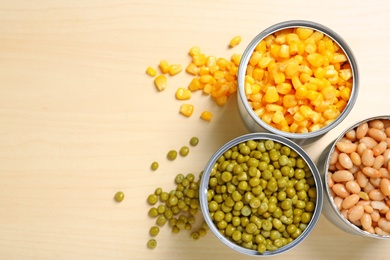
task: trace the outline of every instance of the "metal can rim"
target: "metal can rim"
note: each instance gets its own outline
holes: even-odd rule
[[[354,123],[348,127],[331,143],[331,147],[326,157],[324,171],[324,180],[323,182],[325,195],[329,201],[332,208],[338,218],[350,228],[356,232],[365,236],[378,239],[390,239],[390,236],[382,236],[370,233],[359,228],[343,217],[340,212],[336,207],[333,202],[332,197],[330,193],[327,181],[329,165],[330,160],[331,156],[335,149],[337,142],[341,140],[345,135],[349,131],[357,127],[362,124],[378,119],[383,119],[390,120],[390,115],[381,115],[369,117]]]
[[[312,231],[319,219],[321,214],[323,203],[323,186],[320,174],[316,165],[307,153],[298,145],[294,142],[282,136],[279,136],[272,133],[250,133],[235,138],[226,143],[217,150],[209,159],[203,172],[199,189],[199,197],[201,210],[204,218],[207,224],[210,228],[213,234],[222,242],[229,247],[241,253],[248,255],[264,257],[277,255],[288,251],[300,244]],[[230,241],[219,232],[210,218],[209,213],[207,199],[208,180],[209,180],[211,171],[215,163],[222,154],[233,146],[249,140],[272,140],[288,146],[299,154],[306,162],[310,168],[316,184],[317,198],[315,209],[312,218],[307,227],[293,242],[274,251],[266,251],[265,253],[261,254],[254,250],[246,249]]]
[[[290,139],[304,139],[317,137],[325,134],[335,127],[345,119],[352,109],[356,102],[358,94],[359,84],[359,77],[357,61],[351,49],[345,40],[341,36],[331,29],[321,24],[315,22],[304,20],[290,20],[282,22],[273,25],[260,32],[248,45],[244,51],[238,69],[237,77],[239,98],[252,119],[259,125],[269,132],[284,136]],[[244,89],[244,83],[247,65],[253,51],[259,42],[267,36],[282,29],[294,28],[296,27],[304,27],[313,29],[322,32],[336,42],[344,52],[351,65],[353,80],[353,85],[349,101],[348,101],[347,105],[337,118],[330,124],[314,132],[303,133],[291,133],[279,130],[269,125],[259,118],[249,106],[246,97]]]

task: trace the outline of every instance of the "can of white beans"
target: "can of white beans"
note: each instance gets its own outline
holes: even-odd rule
[[[354,124],[341,133],[339,137],[324,150],[317,161],[317,165],[323,179],[324,191],[324,208],[323,212],[327,219],[343,231],[351,234],[380,239],[390,239],[390,124],[390,115],[384,115],[367,118]]]
[[[290,139],[302,146],[308,145],[319,139],[345,119],[352,109],[357,99],[359,83],[358,65],[348,44],[334,31],[318,23],[300,20],[292,20],[276,24],[260,32],[249,44],[242,55],[238,70],[238,106],[241,117],[245,125],[250,132],[270,132]]]
[[[226,143],[215,152],[206,165],[202,175],[199,192],[200,206],[204,219],[214,235],[223,243],[230,248],[245,255],[265,257],[281,254],[294,248],[309,236],[316,225],[321,214],[323,199],[322,181],[317,168],[315,164],[302,148],[289,139],[269,133],[250,133],[236,138]]]

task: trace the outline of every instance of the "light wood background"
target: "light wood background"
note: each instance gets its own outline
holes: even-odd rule
[[[188,49],[197,44],[205,54],[228,58],[234,53],[242,53],[248,43],[262,30],[278,22],[293,19],[311,20],[332,28],[346,40],[355,54],[360,70],[360,92],[354,109],[344,121],[319,141],[306,149],[314,161],[323,148],[350,125],[369,116],[389,114],[390,60],[390,2],[386,0],[376,1],[279,1],[246,1],[120,0],[51,1],[3,0],[0,4],[0,259],[253,259],[230,250],[210,233],[199,241],[190,241],[188,232],[172,235],[168,227],[164,227],[157,238],[159,246],[154,250],[147,250],[148,230],[155,222],[147,216],[146,198],[157,186],[167,190],[173,189],[173,177],[179,173],[199,173],[213,153],[224,143],[247,132],[238,115],[235,96],[223,107],[217,107],[210,98],[195,92],[190,102],[196,106],[192,118],[185,118],[178,113],[181,102],[174,99],[174,92],[179,87],[186,87],[191,78],[184,73],[168,78],[168,88],[159,94],[144,70],[149,66],[157,66],[162,59],[185,66],[189,63]],[[316,228],[306,240],[296,248],[272,259],[388,259],[390,254],[390,241],[366,239],[344,233],[322,216]],[[200,144],[191,150],[189,156],[170,162],[164,157],[168,151],[186,145],[192,136],[199,136]],[[208,123],[199,119],[200,112],[206,109],[215,113],[212,122]],[[243,42],[234,49],[227,49],[227,43],[236,35],[242,36]],[[121,189],[127,198],[121,203],[116,203],[112,196]],[[153,173],[148,166],[155,160],[161,164],[159,170]]]

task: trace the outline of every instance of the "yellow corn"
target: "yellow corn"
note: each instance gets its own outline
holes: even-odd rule
[[[196,76],[198,73],[199,69],[195,64],[191,62],[192,63],[189,63],[186,69],[186,72],[192,75]]]
[[[182,104],[180,108],[180,113],[187,117],[189,117],[193,114],[194,108],[194,106],[190,104]]]
[[[276,123],[274,124],[279,124],[284,120],[285,120],[283,112],[279,111],[275,111],[275,112],[272,117],[272,122]]]
[[[254,51],[250,58],[249,63],[250,64],[254,66],[258,64],[262,56],[260,52],[255,51],[255,53]]]
[[[279,50],[278,55],[278,56],[282,58],[289,58],[290,56],[289,45],[284,44],[282,45],[281,46]]]
[[[177,74],[181,72],[182,70],[182,66],[178,64],[172,64],[174,65],[170,65],[169,68],[169,74],[172,76]]]
[[[271,103],[275,102],[279,100],[279,95],[276,89],[277,88],[273,86],[269,86],[266,91],[264,98],[266,102]]]
[[[296,29],[296,33],[301,40],[305,40],[310,37],[313,33],[313,30],[308,28],[307,28],[300,27]]]
[[[212,90],[212,85],[210,84],[205,84],[203,90],[204,93],[206,94],[210,94]]]
[[[233,54],[231,58],[231,59],[237,67],[238,66],[239,66],[240,61],[242,56],[242,54]]]
[[[158,76],[154,79],[154,81],[155,85],[159,91],[161,91],[165,89],[167,85],[167,81],[165,76],[164,75],[160,75]]]
[[[153,77],[157,75],[157,73],[156,69],[152,68],[153,67],[149,67],[146,69],[146,73],[150,76]]]
[[[242,38],[240,36],[236,36],[230,40],[229,46],[232,48],[236,46],[241,42]]]
[[[169,72],[169,65],[167,61],[165,60],[161,60],[163,61],[160,61],[159,67],[162,73],[165,74]]]
[[[198,78],[193,78],[188,87],[188,88],[190,91],[194,91],[202,89],[202,85],[199,80]]]
[[[175,94],[176,98],[179,100],[187,100],[191,98],[191,91],[188,89],[182,88],[178,88]]]
[[[316,67],[320,67],[323,63],[323,58],[321,54],[315,53],[310,53],[307,57],[307,59],[312,66]]]
[[[288,94],[283,97],[283,106],[284,106],[288,108],[293,107],[297,105],[297,100],[295,96],[295,95]]]
[[[200,118],[206,121],[211,121],[211,120],[213,116],[213,114],[211,112],[207,111],[203,111],[201,114]]]
[[[200,76],[205,75],[209,75],[210,73],[210,69],[208,67],[204,67],[202,66],[199,71],[199,74]]]
[[[201,53],[197,54],[196,53],[193,57],[192,55],[192,62],[198,67],[205,65],[206,61],[206,57],[205,54]]]
[[[285,94],[289,93],[292,89],[292,85],[290,83],[286,82],[282,83],[281,83],[276,86],[277,92],[284,95]]]
[[[194,56],[195,55],[200,54],[201,50],[200,49],[198,46],[195,46],[191,48],[189,52],[190,56]]]

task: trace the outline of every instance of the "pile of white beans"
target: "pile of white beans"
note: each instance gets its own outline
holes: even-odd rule
[[[377,119],[361,124],[357,127],[347,132],[336,144],[334,151],[331,156],[328,170],[327,181],[335,206],[339,209],[341,214],[353,224],[370,233],[380,235],[390,235],[390,120]]]

